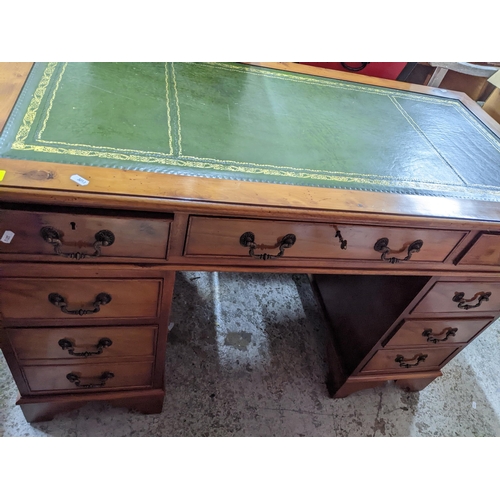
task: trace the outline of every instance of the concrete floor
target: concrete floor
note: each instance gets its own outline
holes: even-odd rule
[[[380,388],[368,389],[341,400],[329,399],[324,381],[326,372],[324,346],[327,333],[306,276],[257,274],[185,272],[177,276],[171,320],[174,324],[169,337],[166,362],[166,395],[163,412],[158,415],[143,415],[104,404],[90,404],[81,409],[57,416],[52,422],[28,424],[16,404],[17,390],[4,360],[0,356],[0,435],[5,436],[500,436],[500,341],[499,324],[494,324],[443,369],[443,376],[419,393],[405,393],[390,383]]]

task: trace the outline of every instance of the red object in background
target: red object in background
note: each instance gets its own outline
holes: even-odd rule
[[[407,62],[371,62],[369,63],[353,62],[342,63],[338,62],[303,62],[299,64],[303,64],[320,67],[347,72],[360,74],[382,78],[396,80],[406,66]]]

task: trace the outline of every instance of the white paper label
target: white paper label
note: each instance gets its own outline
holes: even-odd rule
[[[472,408],[475,409],[476,409],[477,406],[475,401],[473,401],[472,404]]]
[[[9,230],[5,231],[0,241],[7,244],[11,242],[15,234],[11,231],[7,231]]]
[[[84,186],[88,185],[89,183],[90,182],[86,179],[76,174],[74,174],[69,178],[78,184]]]

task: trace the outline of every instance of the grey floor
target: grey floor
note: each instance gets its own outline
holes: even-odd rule
[[[443,376],[419,393],[405,393],[390,383],[382,387],[363,391],[341,400],[329,399],[324,382],[326,373],[324,345],[327,333],[306,276],[290,275],[183,272],[177,275],[166,361],[166,395],[163,412],[158,415],[142,415],[128,410],[95,403],[57,417],[51,422],[28,424],[16,404],[17,390],[4,360],[0,356],[0,435],[5,436],[500,436],[500,341],[499,326],[494,324],[444,368]]]

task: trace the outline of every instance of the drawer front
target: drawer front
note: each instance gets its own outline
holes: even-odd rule
[[[389,347],[427,344],[428,346],[458,343],[466,343],[493,321],[493,318],[484,318],[480,319],[464,319],[414,320],[406,320],[395,334],[385,346]]]
[[[50,213],[10,210],[0,210],[0,237],[7,231],[14,234],[9,244],[0,243],[0,254],[26,255],[51,256],[63,261],[79,260],[83,258],[87,261],[100,262],[116,258],[158,259],[166,259],[171,220],[112,216],[104,216],[81,214]]]
[[[420,251],[411,255],[411,261],[442,262],[466,233],[461,231],[449,231],[370,226],[344,225],[259,220],[249,219],[215,218],[192,216],[190,220],[189,230],[185,253],[186,256],[221,256],[249,258],[249,247],[242,245],[240,239],[244,233],[253,233],[255,246],[254,255],[263,254],[277,255],[285,235],[293,234],[296,239],[292,246],[284,250],[283,258],[328,259],[347,259],[377,261],[382,259],[383,249],[375,250],[375,245],[381,238],[386,238],[388,251],[385,255],[386,259],[394,257],[402,259],[408,256],[408,247],[417,240],[424,241]],[[341,240],[348,241],[343,250],[341,247]]]
[[[50,366],[24,366],[22,369],[31,392],[48,391],[84,392],[89,391],[99,391],[110,389],[137,387],[148,387],[152,385],[153,366],[151,362],[135,362],[133,363],[107,363],[54,365]]]
[[[465,254],[457,263],[459,265],[475,265],[500,266],[500,233],[482,233],[479,237]]]
[[[5,319],[68,319],[84,321],[88,318],[96,318],[100,319],[113,318],[125,319],[129,318],[158,317],[160,300],[163,281],[151,279],[126,279],[118,280],[96,279],[92,280],[86,279],[2,279],[2,287],[0,291],[0,310]]]
[[[98,360],[123,356],[154,356],[157,333],[157,326],[139,326],[127,327],[53,328],[7,329],[7,335],[19,361],[44,360],[52,359],[59,360],[71,360],[89,363]]]
[[[500,310],[500,283],[490,282],[437,282],[418,304],[412,312],[412,314],[421,313],[452,313],[465,312],[471,315],[480,315],[485,312],[496,312]]]
[[[403,372],[416,371],[425,371],[431,369],[435,369],[444,364],[448,357],[456,351],[457,347],[429,347],[425,346],[420,349],[419,348],[407,349],[384,349],[377,351],[361,372],[363,373],[377,371]]]

